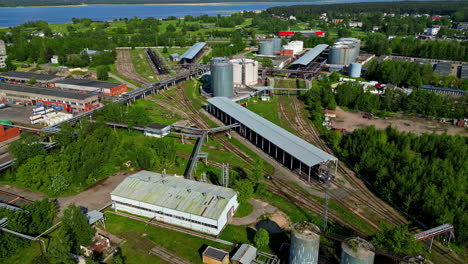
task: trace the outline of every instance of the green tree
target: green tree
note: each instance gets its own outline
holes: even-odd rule
[[[254,192],[254,187],[251,181],[246,179],[242,179],[244,180],[240,180],[236,181],[233,187],[238,193],[238,199],[239,203],[244,203],[246,202],[253,196]]]
[[[72,204],[64,210],[63,216],[60,221],[62,222],[58,236],[65,240],[60,243],[65,243],[70,246],[70,252],[74,253],[78,253],[80,245],[87,245],[91,242],[95,232],[92,227],[88,224],[88,220],[84,213],[76,205]]]
[[[263,58],[261,61],[263,67],[270,68],[274,67],[273,66],[273,62],[271,58]]]
[[[394,228],[387,226],[381,231],[375,235],[371,242],[377,249],[387,252],[392,253],[403,256],[413,255],[421,253],[422,249],[422,244],[415,240],[414,235],[410,234],[406,225],[402,225]]]
[[[30,79],[29,79],[27,83],[31,85],[33,85],[37,83],[37,79],[33,77]]]
[[[165,46],[162,51],[163,53],[167,54],[168,52],[168,48]]]
[[[268,247],[270,238],[269,235],[268,231],[262,228],[260,228],[256,233],[254,239],[254,243],[256,247],[260,250],[264,250]]]
[[[20,139],[11,143],[8,148],[10,153],[15,159],[15,166],[18,166],[25,162],[30,158],[34,157],[38,155],[45,154],[46,152],[42,147],[37,138],[34,134],[27,132],[20,134]]]
[[[124,255],[123,257],[122,251],[120,247],[117,247],[115,253],[113,255],[112,259],[111,264],[125,264],[127,259]]]
[[[97,67],[97,79],[100,80],[107,80],[109,79],[109,75],[108,74],[109,68],[107,66],[103,65]]]

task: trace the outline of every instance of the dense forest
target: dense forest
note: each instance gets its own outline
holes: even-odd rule
[[[401,207],[429,227],[448,223],[454,224],[458,242],[465,245],[468,241],[468,218],[466,214],[468,197],[466,191],[468,179],[468,138],[461,136],[426,134],[420,136],[410,133],[401,133],[392,128],[388,128],[384,131],[370,127],[357,130],[342,139],[339,148],[340,157],[348,163],[360,174],[370,182],[380,197],[393,204]]]

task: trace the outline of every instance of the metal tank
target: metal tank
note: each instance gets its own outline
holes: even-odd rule
[[[264,42],[260,42],[259,47],[259,54],[262,55],[274,55],[274,46],[272,41],[262,41]]]
[[[349,67],[349,76],[353,78],[359,78],[361,76],[361,72],[362,66],[360,63],[351,63]]]
[[[361,238],[357,237],[355,238],[349,238],[342,242],[342,252],[340,262],[340,264],[373,264],[375,255],[373,245],[367,241]]]
[[[233,97],[233,66],[227,58],[219,58],[217,57],[212,59],[210,64],[211,66],[211,88],[214,97]]]
[[[291,242],[289,256],[289,264],[314,264],[318,263],[319,245],[320,240],[319,229],[316,225],[308,222],[300,222],[295,224],[292,228]]]
[[[348,44],[337,42],[330,50],[329,55],[327,63],[329,64],[348,65],[353,62],[354,62],[355,58],[354,59],[355,53],[355,47],[352,45],[346,45]]]
[[[253,85],[257,84],[258,80],[258,62],[254,60],[250,59],[234,59],[230,61],[233,65],[233,82],[235,87],[244,87],[247,85]]]
[[[338,39],[338,41],[339,42],[345,43],[349,45],[354,45],[353,54],[354,59],[353,62],[359,57],[360,52],[361,40],[356,38],[342,38]]]
[[[275,38],[271,41],[273,41],[273,44],[274,54],[279,54],[281,50],[282,42],[283,41],[279,38]]]

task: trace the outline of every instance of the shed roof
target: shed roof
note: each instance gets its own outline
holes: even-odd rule
[[[15,92],[30,93],[38,95],[63,98],[65,99],[69,99],[84,100],[91,97],[97,96],[92,94],[87,94],[75,92],[66,91],[55,89],[47,89],[27,86],[15,85],[0,83],[0,92],[9,91]]]
[[[28,79],[34,78],[39,81],[50,81],[59,78],[63,78],[60,76],[58,76],[46,74],[42,74],[26,72],[9,71],[11,72],[6,72],[0,73],[1,76],[13,78]]]
[[[100,220],[104,219],[104,214],[102,212],[95,210],[94,210],[87,213],[86,216],[88,219],[88,224],[91,225],[99,221]]]
[[[301,65],[305,66],[310,64],[315,58],[327,48],[328,48],[328,45],[326,44],[319,44],[305,54],[293,63],[293,65]]]
[[[102,81],[90,80],[82,79],[66,78],[68,79],[59,80],[54,83],[59,84],[63,84],[74,85],[90,87],[99,88],[106,88],[110,89],[122,85],[122,83],[114,83]]]
[[[302,139],[247,109],[225,97],[215,97],[208,99],[208,102],[234,118],[244,125],[293,156],[307,166],[314,166],[326,161],[333,160],[337,160],[337,158],[327,153]]]
[[[181,59],[193,59],[206,45],[206,43],[204,42],[199,42],[197,43],[196,43],[188,50],[181,56]]]
[[[451,70],[451,63],[449,62],[438,62],[434,70],[434,73],[442,75],[447,76],[450,74]]]
[[[236,252],[231,259],[233,261],[237,261],[242,264],[249,264],[253,262],[256,258],[257,254],[257,249],[254,247],[250,245],[246,244],[242,244],[238,250]]]
[[[215,260],[221,261],[228,255],[229,255],[226,251],[209,246],[208,246],[203,253],[203,255]]]
[[[229,188],[204,183],[171,176],[164,177],[160,174],[144,170],[129,176],[112,191],[111,195],[142,202],[191,214],[200,216],[211,219],[217,220],[227,205],[230,199],[236,196],[236,192]]]

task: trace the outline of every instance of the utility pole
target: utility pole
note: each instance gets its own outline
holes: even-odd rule
[[[320,170],[319,179],[323,182],[325,189],[325,199],[324,203],[322,229],[321,231],[324,233],[326,231],[328,218],[329,200],[330,195],[329,194],[331,185],[331,181],[333,176],[331,174],[331,170],[330,163],[327,162],[326,164],[322,164]]]

